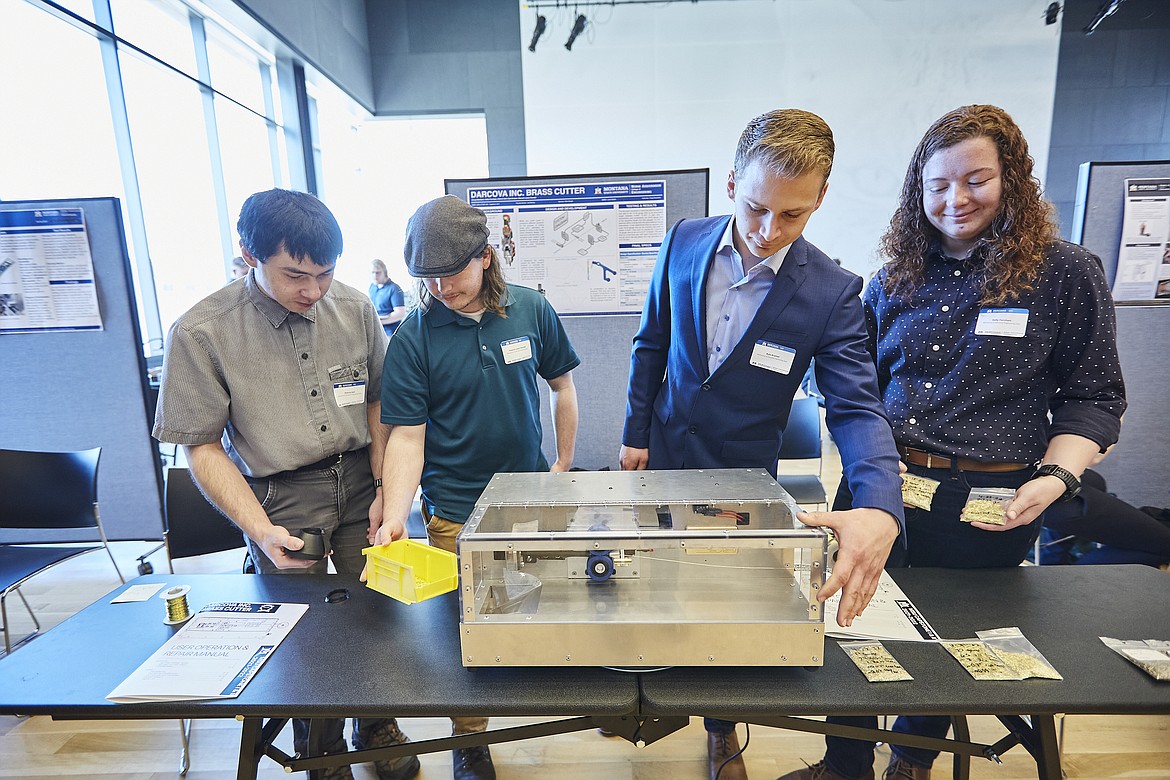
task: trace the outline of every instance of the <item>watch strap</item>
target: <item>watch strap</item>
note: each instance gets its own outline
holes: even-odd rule
[[[1081,491],[1081,481],[1071,472],[1057,464],[1043,464],[1036,468],[1031,479],[1035,479],[1044,476],[1053,476],[1059,479],[1065,484],[1066,490],[1057,501],[1067,501],[1077,496]]]

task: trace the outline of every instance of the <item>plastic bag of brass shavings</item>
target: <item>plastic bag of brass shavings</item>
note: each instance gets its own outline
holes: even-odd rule
[[[1021,679],[1036,678],[1062,680],[1063,678],[1035,647],[1023,635],[1018,627],[1009,627],[983,631],[976,631],[976,635]]]
[[[866,677],[869,682],[886,682],[912,680],[911,676],[879,641],[871,640],[841,642],[840,646]]]
[[[987,645],[980,639],[968,640],[943,640],[941,644],[968,672],[975,680],[995,680],[1008,681],[1021,679],[1018,673],[1011,668]]]
[[[1164,640],[1120,640],[1107,637],[1099,637],[1104,644],[1132,663],[1140,668],[1157,681],[1170,681],[1170,641]]]

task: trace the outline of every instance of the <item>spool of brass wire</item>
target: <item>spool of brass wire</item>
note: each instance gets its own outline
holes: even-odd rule
[[[163,622],[170,625],[178,625],[188,620],[191,616],[186,596],[191,587],[183,585],[169,588],[163,591],[160,596],[166,603],[166,617]]]

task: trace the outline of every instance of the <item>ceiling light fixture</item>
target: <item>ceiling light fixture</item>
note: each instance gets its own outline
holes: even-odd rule
[[[538,41],[546,29],[546,16],[538,14],[536,18],[536,23],[528,49],[530,52],[534,52]]]
[[[1105,0],[1090,22],[1083,30],[1085,35],[1091,35],[1106,18],[1116,13],[1121,4],[1125,0]]]
[[[587,22],[586,18],[584,14],[579,14],[574,23],[569,37],[565,45],[566,50],[571,50],[574,42],[577,38],[585,29]]]

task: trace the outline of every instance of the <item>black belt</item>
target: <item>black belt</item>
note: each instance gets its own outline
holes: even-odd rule
[[[271,480],[290,478],[310,472],[322,471],[336,467],[345,460],[354,458],[356,456],[368,457],[366,448],[360,449],[328,456],[318,461],[293,470],[282,471],[260,479]]]

